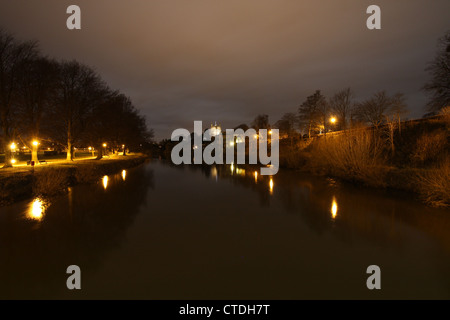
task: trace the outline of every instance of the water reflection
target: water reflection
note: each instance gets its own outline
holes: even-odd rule
[[[337,215],[338,208],[336,200],[337,199],[333,196],[332,204],[331,209],[331,214],[333,219],[335,219]]]
[[[245,169],[243,169],[236,167],[236,174],[240,176],[245,176],[246,172]]]
[[[122,173],[122,180],[125,181],[126,179],[126,170],[123,170]]]
[[[105,175],[102,179],[103,186],[105,190],[107,189],[108,185],[108,180],[109,180],[108,176]]]
[[[373,293],[366,289],[363,274],[369,264],[378,263],[390,267],[382,279],[392,289],[379,292],[376,298],[450,298],[450,280],[448,276],[450,265],[450,216],[447,211],[427,209],[409,198],[340,184],[331,187],[326,181],[291,171],[281,171],[274,177],[259,177],[255,167],[240,165],[247,175],[232,174],[229,165],[207,166],[172,166],[161,163],[151,163],[145,167],[127,170],[125,183],[120,173],[109,176],[107,192],[100,184],[76,186],[70,193],[52,201],[45,211],[45,219],[38,223],[29,219],[16,219],[26,211],[29,202],[2,210],[0,217],[0,298],[177,299],[241,299],[374,298]],[[80,265],[88,277],[83,278],[88,285],[76,295],[65,288],[67,266],[75,263]],[[73,218],[68,217],[68,202],[73,203]],[[277,193],[273,193],[275,177],[277,181]],[[154,178],[157,187],[149,192]],[[218,183],[212,182],[211,177],[220,178]],[[261,282],[270,273],[270,281]],[[29,272],[30,264],[36,272]],[[187,292],[181,289],[187,287],[192,288]]]
[[[274,185],[273,178],[270,178],[269,184],[269,188],[271,195],[273,192]]]
[[[216,181],[217,183],[218,179],[218,174],[217,169],[214,165],[211,169],[211,175]]]
[[[72,298],[65,288],[65,271],[67,266],[74,263],[81,266],[89,273],[94,273],[102,264],[108,253],[122,243],[127,229],[133,222],[139,211],[146,203],[148,190],[152,186],[153,172],[149,169],[142,166],[127,170],[126,183],[122,181],[121,172],[101,181],[107,181],[107,192],[95,184],[70,187],[67,194],[55,197],[50,200],[37,198],[30,202],[18,203],[8,207],[1,208],[0,221],[0,251],[2,255],[0,262],[0,299],[37,298],[42,299],[60,297],[69,294],[68,298]],[[32,264],[34,272],[28,271]],[[24,219],[17,219],[23,215]]]
[[[27,213],[27,218],[35,220],[40,221],[43,219],[46,208],[48,205],[43,199],[39,198],[35,198],[29,205],[29,207]]]

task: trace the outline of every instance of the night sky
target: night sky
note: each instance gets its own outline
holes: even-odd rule
[[[75,59],[94,67],[113,89],[118,89],[130,96],[155,131],[157,140],[168,138],[174,129],[182,127],[193,130],[193,120],[203,120],[205,126],[217,120],[224,128],[232,128],[242,123],[249,124],[258,113],[268,113],[270,122],[274,123],[286,112],[296,112],[299,105],[318,88],[328,97],[348,85],[354,90],[357,100],[366,98],[377,91],[385,89],[388,93],[405,92],[411,112],[410,118],[421,117],[425,112],[426,97],[421,88],[427,80],[426,65],[435,56],[437,39],[450,29],[450,0],[419,1],[415,0],[293,1],[237,0],[176,0],[141,1],[135,0],[80,1],[44,0],[36,1],[0,0],[0,26],[23,40],[38,39],[42,53],[60,59]],[[372,4],[380,5],[382,12],[382,29],[370,31],[366,27],[366,8]],[[66,27],[66,8],[72,4],[80,5],[82,13],[82,29],[70,31]]]

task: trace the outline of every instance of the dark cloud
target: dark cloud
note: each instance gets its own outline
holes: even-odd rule
[[[168,137],[173,129],[180,127],[192,128],[193,120],[202,120],[207,124],[218,120],[225,127],[233,127],[241,123],[250,123],[257,113],[267,113],[273,123],[285,112],[296,111],[298,105],[316,89],[322,89],[327,96],[346,86],[351,86],[360,100],[379,90],[406,92],[413,117],[420,117],[424,112],[426,98],[420,89],[428,78],[424,66],[435,56],[436,42],[450,27],[449,17],[450,5],[449,0],[419,1],[412,0],[342,1],[331,0],[327,1],[234,0],[220,1],[178,0],[128,1],[116,0],[76,1],[46,0],[32,1],[0,1],[0,16],[1,26],[23,39],[38,39],[43,52],[58,58],[76,59],[95,67],[113,88],[118,88],[130,96],[155,130],[158,138]],[[82,10],[82,31],[70,31],[65,28],[66,9],[69,4],[78,4]],[[378,4],[382,10],[382,30],[370,31],[365,26],[367,7],[371,4]]]

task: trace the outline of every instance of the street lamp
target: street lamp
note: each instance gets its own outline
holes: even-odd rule
[[[32,143],[33,146],[32,149],[31,161],[35,163],[36,164],[38,164],[38,148],[39,142],[37,140],[33,140]]]
[[[335,117],[331,117],[330,120],[331,123],[333,124],[337,122],[337,119]]]
[[[11,165],[13,165],[17,162],[16,161],[13,157],[14,157],[14,153],[16,148],[16,145],[13,141],[10,146],[11,152]]]

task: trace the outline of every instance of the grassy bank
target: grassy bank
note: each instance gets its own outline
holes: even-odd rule
[[[315,174],[332,176],[338,178],[372,187],[400,189],[415,193],[422,200],[431,206],[450,207],[450,132],[448,120],[443,118],[431,120],[427,122],[406,124],[400,130],[396,130],[393,135],[381,128],[377,130],[370,129],[354,130],[335,135],[328,135],[305,141],[299,141],[293,145],[282,143],[280,147],[280,163],[281,167],[304,170]]]
[[[119,172],[124,169],[130,168],[138,165],[142,163],[148,158],[144,155],[136,154],[137,155],[120,156],[99,160],[86,160],[71,162],[64,162],[49,166],[39,166],[35,168],[34,172],[29,168],[20,169],[18,168],[0,170],[0,207],[21,200],[36,196],[52,196],[57,194],[66,192],[67,187],[79,184],[96,182],[103,176]]]

